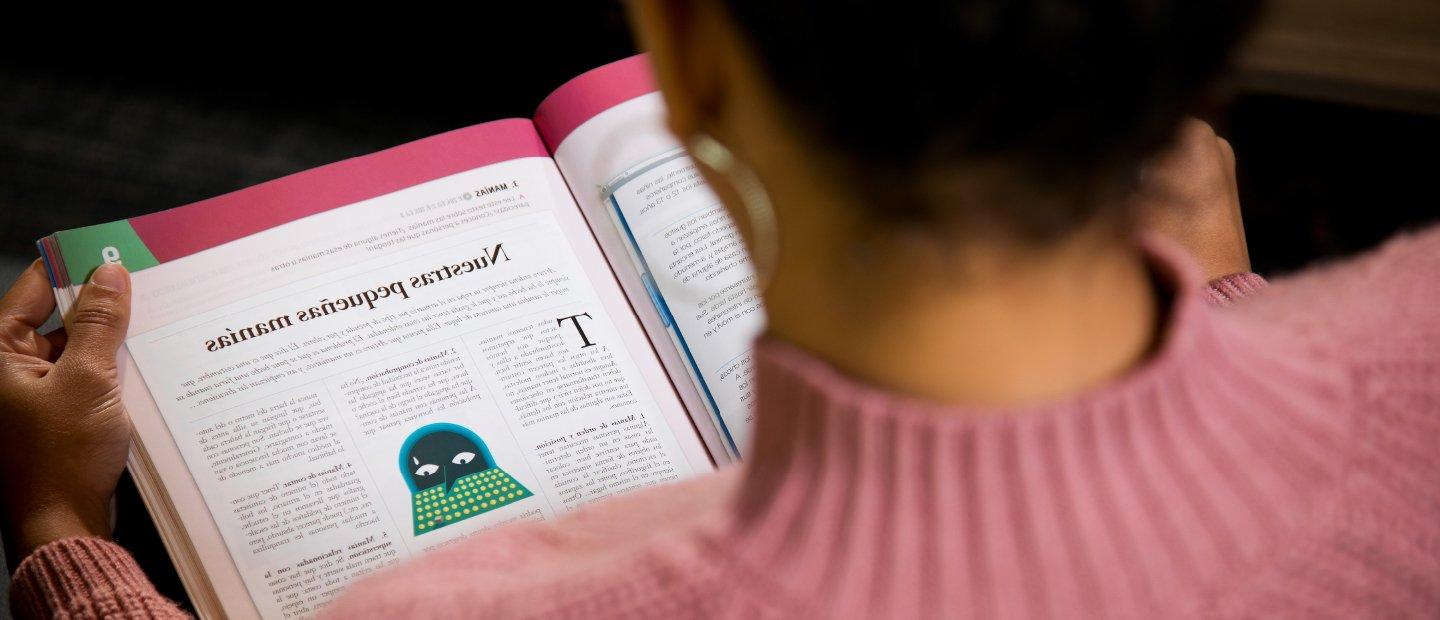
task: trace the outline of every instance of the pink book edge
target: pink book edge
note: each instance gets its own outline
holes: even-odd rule
[[[308,216],[404,189],[421,183],[495,163],[533,156],[550,156],[527,119],[504,119],[446,132],[367,155],[347,159],[190,204],[128,219],[136,234],[161,264]]]
[[[133,231],[133,238],[153,255],[154,264],[169,262],[315,214],[404,189],[425,182],[499,162],[533,156],[548,157],[575,129],[596,115],[627,101],[656,91],[656,83],[646,55],[640,54],[592,69],[566,82],[545,98],[537,108],[533,122],[525,119],[504,119],[458,129],[369,154],[314,168],[194,203],[123,220]],[[42,239],[41,250],[51,268],[52,282],[68,282],[59,262],[44,251],[60,249]],[[86,256],[86,265],[95,261]]]
[[[657,84],[646,54],[638,54],[588,71],[568,81],[550,94],[540,103],[534,115],[534,124],[552,153],[576,129],[591,118],[621,103],[657,91]]]

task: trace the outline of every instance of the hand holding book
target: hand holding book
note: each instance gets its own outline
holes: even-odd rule
[[[28,352],[5,358],[12,371],[0,386],[0,432],[42,449],[7,453],[15,486],[45,493],[6,502],[28,516],[26,549],[61,536],[108,534],[107,503],[124,460],[200,616],[310,618],[354,579],[509,522],[548,520],[614,495],[703,473],[737,457],[748,433],[749,346],[761,319],[728,221],[663,125],[664,109],[642,56],[583,74],[545,99],[532,119],[505,119],[461,129],[171,210],[55,233],[38,242],[45,266],[28,275],[3,316],[23,316],[4,333]],[[56,305],[73,330],[70,350],[55,361],[58,344],[34,333]],[[132,298],[85,282],[128,271],[134,300],[127,313],[95,302]]]
[[[0,477],[0,522],[12,566],[43,544],[68,537],[109,535],[109,504],[130,448],[130,424],[120,397],[116,352],[123,342],[130,316],[130,277],[123,267],[111,264],[97,270],[77,300],[71,324],[69,346],[63,331],[40,335],[38,330],[55,308],[55,299],[38,260],[0,300],[0,465],[7,474]]]
[[[1192,118],[1183,123],[1173,145],[1145,168],[1136,197],[1137,210],[1146,229],[1162,234],[1179,243],[1199,262],[1207,280],[1251,271],[1236,181],[1234,153],[1228,141],[1218,136],[1208,123]]]

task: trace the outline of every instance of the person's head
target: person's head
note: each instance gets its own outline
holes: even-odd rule
[[[712,135],[753,168],[776,196],[783,232],[800,199],[813,216],[850,218],[872,229],[919,229],[961,241],[979,238],[1043,244],[1090,225],[1126,223],[1122,200],[1144,158],[1168,143],[1179,121],[1207,89],[1255,11],[1257,0],[934,0],[907,2],[868,0],[634,0],[632,8],[642,41],[650,51],[671,112],[671,128],[682,138],[701,132]]]

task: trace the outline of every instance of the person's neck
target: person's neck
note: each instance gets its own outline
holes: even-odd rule
[[[1101,384],[1142,362],[1154,346],[1161,307],[1141,249],[1109,234],[1083,232],[1043,248],[963,243],[950,250],[939,244],[891,242],[886,250],[866,253],[853,241],[859,237],[832,230],[789,235],[781,246],[783,255],[766,296],[770,336],[803,347],[840,370],[868,383],[935,401],[981,407],[1009,407],[1053,401]]]

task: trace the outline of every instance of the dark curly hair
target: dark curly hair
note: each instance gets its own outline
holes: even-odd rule
[[[1029,240],[1051,240],[1105,213],[1119,211],[1141,160],[1163,146],[1221,69],[1257,10],[1257,0],[722,0],[800,126],[825,147],[826,156],[873,206],[875,220],[930,225],[948,223],[989,233],[998,226]]]

